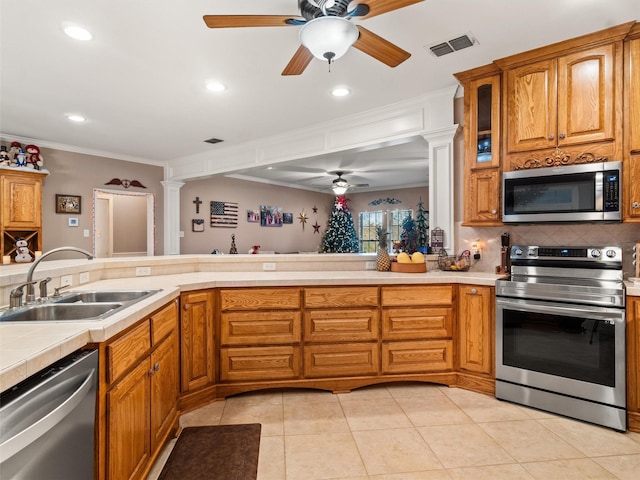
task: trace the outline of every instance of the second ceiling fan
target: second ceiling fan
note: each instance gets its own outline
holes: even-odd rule
[[[282,15],[204,15],[204,21],[209,28],[253,27],[280,26],[301,26],[300,33],[301,44],[281,75],[300,75],[314,57],[328,61],[329,65],[344,54],[352,46],[391,67],[395,67],[409,58],[411,54],[390,42],[359,25],[352,23],[351,19],[355,17],[366,19],[421,2],[422,0],[298,0],[300,16]]]

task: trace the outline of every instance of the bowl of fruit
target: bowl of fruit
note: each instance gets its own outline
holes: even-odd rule
[[[427,271],[424,255],[420,252],[416,252],[410,255],[402,251],[391,264],[391,271],[401,273],[423,273]]]

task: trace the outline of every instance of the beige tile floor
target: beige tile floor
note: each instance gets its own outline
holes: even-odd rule
[[[389,384],[360,389],[344,394],[305,390],[250,393],[212,403],[182,416],[179,421],[183,427],[190,426],[261,422],[262,428],[258,474],[258,480],[314,480],[325,479],[364,480],[545,479],[613,479],[640,480],[640,434],[622,433],[500,401],[488,396],[459,389],[423,384]],[[147,479],[156,480],[173,445],[173,441],[165,450]]]

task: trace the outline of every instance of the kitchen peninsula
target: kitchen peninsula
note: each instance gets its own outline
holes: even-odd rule
[[[144,478],[176,424],[179,414],[228,395],[265,388],[308,387],[340,392],[363,386],[392,381],[426,381],[494,394],[494,285],[498,275],[486,273],[429,271],[420,275],[366,270],[374,255],[340,254],[262,255],[193,255],[123,259],[65,260],[42,262],[37,278],[52,277],[51,286],[58,286],[63,276],[73,284],[72,290],[162,289],[160,291],[101,321],[0,323],[0,387],[3,391],[81,347],[97,348],[100,353],[100,387],[98,397],[98,478]],[[1,303],[6,304],[10,290],[25,280],[28,265],[13,265],[0,271]],[[134,441],[122,426],[133,420],[140,423]],[[121,448],[132,452],[130,464],[118,460]],[[640,295],[640,288],[628,283],[628,295]]]

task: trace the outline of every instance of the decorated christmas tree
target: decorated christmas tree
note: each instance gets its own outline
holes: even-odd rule
[[[352,216],[347,206],[348,200],[343,195],[337,197],[329,217],[328,226],[322,241],[321,248],[323,253],[358,253],[359,249],[359,244]]]
[[[428,232],[429,228],[428,213],[424,210],[424,206],[421,197],[417,205],[417,210],[415,223],[418,231],[418,250],[425,254],[428,241]]]

